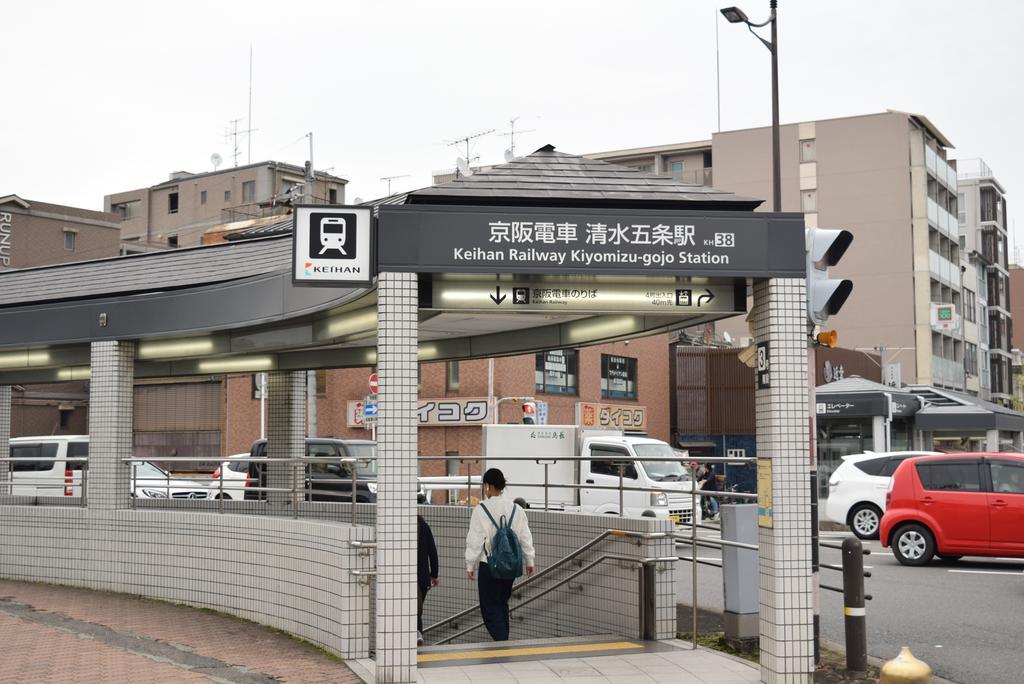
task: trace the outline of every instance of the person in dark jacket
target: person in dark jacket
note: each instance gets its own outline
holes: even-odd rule
[[[422,632],[423,628],[422,618],[425,595],[431,587],[436,587],[439,583],[439,565],[438,554],[434,538],[430,527],[423,517],[418,515],[418,617],[417,621],[418,639],[418,644],[423,644]]]

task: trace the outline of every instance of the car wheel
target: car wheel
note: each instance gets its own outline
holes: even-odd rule
[[[231,495],[218,493],[214,497],[215,500],[232,500],[232,499]]]
[[[934,538],[929,530],[922,525],[915,523],[910,523],[899,528],[893,536],[891,546],[895,557],[901,564],[911,566],[923,566],[930,562],[934,556],[935,548]]]
[[[862,503],[854,506],[849,515],[849,525],[855,536],[862,540],[867,540],[878,539],[880,522],[883,513],[875,506],[871,504]]]

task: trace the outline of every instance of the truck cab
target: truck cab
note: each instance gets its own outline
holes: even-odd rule
[[[678,523],[691,523],[690,475],[680,461],[643,461],[644,458],[671,458],[679,456],[671,446],[659,440],[643,437],[606,435],[589,437],[585,434],[581,440],[581,455],[589,458],[580,464],[582,484],[616,488],[612,489],[597,488],[581,490],[581,500],[596,513],[617,515],[619,511],[619,466],[624,463],[622,479],[623,486],[662,490],[655,492],[624,491],[622,497],[625,516],[642,516],[669,517]]]

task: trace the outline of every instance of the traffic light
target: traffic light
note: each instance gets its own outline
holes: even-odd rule
[[[535,402],[531,401],[524,401],[522,405],[523,416],[522,423],[531,425],[536,424],[536,419],[537,415]]]
[[[806,240],[807,276],[806,290],[808,317],[815,325],[825,325],[830,315],[837,314],[853,290],[853,284],[850,280],[829,278],[828,268],[838,263],[853,240],[852,232],[840,229],[807,228],[805,236]]]

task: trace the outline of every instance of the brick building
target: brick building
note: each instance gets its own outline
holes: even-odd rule
[[[547,424],[575,424],[577,403],[593,403],[644,410],[646,433],[669,442],[669,340],[665,334],[577,349],[569,349],[546,353],[501,357],[493,360],[493,397],[532,397],[547,404]],[[317,373],[317,435],[366,439],[371,433],[351,423],[348,404],[365,399],[372,368],[325,370]],[[420,364],[420,401],[454,398],[488,398],[490,360],[486,359]],[[260,435],[260,405],[257,381],[249,374],[228,377],[223,440],[225,454],[245,452]],[[442,426],[424,425],[418,432],[420,455],[480,455],[482,430],[478,425]],[[521,422],[522,406],[506,400],[499,405],[498,422]],[[442,461],[423,465],[423,474],[436,475],[446,474]],[[625,370],[616,387],[616,363]],[[557,368],[559,355],[564,361],[564,371]]]

